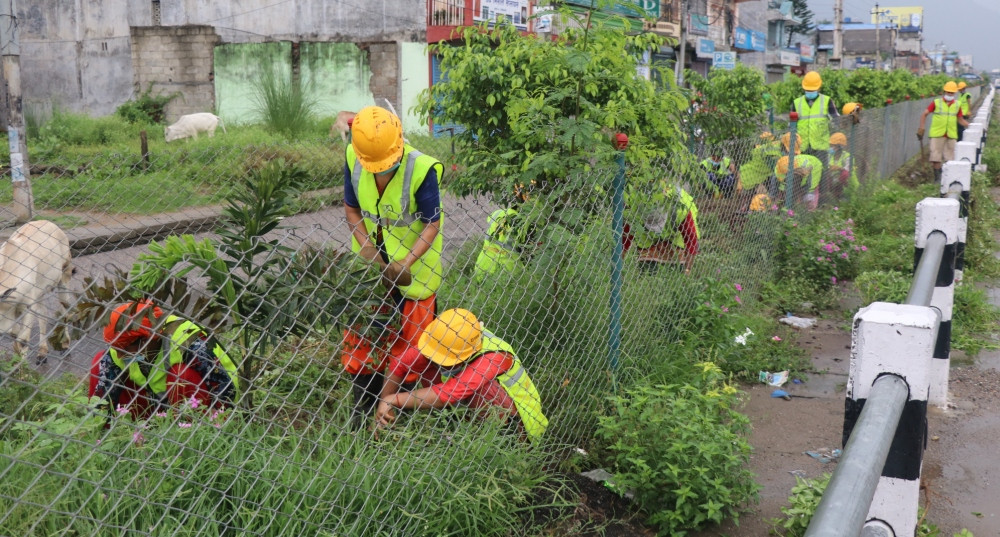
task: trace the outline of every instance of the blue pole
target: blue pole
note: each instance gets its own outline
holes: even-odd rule
[[[795,149],[797,138],[797,126],[798,114],[794,111],[790,113],[789,134],[789,140],[787,156],[788,156],[788,169],[785,180],[785,207],[791,209],[793,206],[796,187],[794,171],[795,167]]]
[[[627,136],[620,132],[616,137],[618,169],[613,181],[612,190],[612,202],[613,206],[612,225],[614,246],[611,267],[610,311],[608,345],[608,361],[611,372],[612,384],[616,384],[616,376],[619,365],[621,338],[622,299],[621,295],[623,262],[624,210],[625,166],[625,152],[628,142]]]

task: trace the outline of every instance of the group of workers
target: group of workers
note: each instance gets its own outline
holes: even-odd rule
[[[943,163],[954,159],[956,141],[960,140],[968,123],[966,118],[970,117],[971,96],[966,90],[967,86],[964,81],[960,82],[949,81],[944,85],[942,96],[934,100],[922,114],[916,136],[922,141],[925,134],[926,119],[928,115],[932,116],[929,135],[930,139],[930,152],[929,159],[934,169],[935,181],[939,183],[941,179]]]
[[[438,184],[444,169],[440,162],[405,143],[400,119],[388,109],[373,106],[361,109],[352,122],[344,170],[344,213],[351,232],[352,252],[381,272],[382,305],[371,311],[372,319],[390,319],[375,334],[354,326],[344,331],[341,362],[352,380],[353,403],[349,422],[355,431],[374,419],[373,427],[390,427],[401,411],[464,405],[478,417],[501,416],[508,431],[528,440],[538,440],[548,425],[538,392],[513,347],[484,327],[473,312],[458,307],[437,314],[436,294],[442,280],[443,213]],[[164,314],[160,307],[147,300],[119,305],[111,314],[103,335],[110,349],[95,356],[91,371],[91,395],[107,400],[110,411],[142,417],[169,406],[190,403],[191,408],[220,408],[234,405],[240,386],[235,363],[204,329],[178,316]]]

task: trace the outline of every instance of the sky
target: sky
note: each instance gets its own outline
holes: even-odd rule
[[[923,46],[925,50],[932,49],[938,42],[943,42],[948,51],[957,51],[961,54],[973,54],[973,67],[977,72],[1000,68],[1000,16],[1000,0],[927,0],[923,1],[888,0],[879,3],[879,8],[887,7],[924,6],[923,27]],[[870,0],[843,0],[844,16],[867,23],[871,22],[870,11],[874,9],[875,2]],[[834,0],[807,0],[810,9],[814,14],[814,22],[825,20],[833,21]]]

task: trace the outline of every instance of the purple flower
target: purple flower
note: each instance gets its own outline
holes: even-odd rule
[[[848,259],[848,252],[847,254],[846,252],[841,254],[841,258],[846,259]]]
[[[819,262],[822,262],[823,261],[823,257],[821,256],[819,257],[818,257],[815,259]]]
[[[837,278],[835,276],[831,276],[831,282],[834,284],[838,283],[837,282]]]
[[[849,218],[846,222],[847,224],[852,225],[854,223],[853,219]]]
[[[863,245],[861,247],[861,251],[867,251],[867,247]]]
[[[179,422],[178,425],[179,428],[190,428],[192,427],[192,423],[186,422]]]
[[[772,340],[778,342],[782,341],[782,337],[781,339],[778,335],[772,337]]]
[[[778,208],[779,207],[775,204],[771,206],[771,210],[777,210]]]
[[[737,295],[735,296],[735,300],[738,304],[742,304],[742,302],[739,296]]]
[[[133,435],[133,442],[138,445],[142,445],[145,439],[141,431],[136,431]]]
[[[725,313],[727,313],[729,311],[728,307],[722,307],[722,311]]]
[[[787,216],[792,217],[794,216],[794,211],[790,209],[787,212]]]
[[[736,290],[737,291],[741,291],[743,290],[741,285],[737,283],[737,284],[734,285]]]
[[[839,207],[835,206],[833,208],[834,211],[838,211],[839,209]]]
[[[822,248],[828,252],[832,252],[834,250],[834,246],[831,242],[831,244],[827,244]]]
[[[122,405],[118,405],[116,409],[116,412],[121,416],[123,416],[129,413],[130,411],[128,407]]]
[[[200,401],[195,397],[193,395],[189,401],[189,404],[192,409],[197,409],[200,405]]]

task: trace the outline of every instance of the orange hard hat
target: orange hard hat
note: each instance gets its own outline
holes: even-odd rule
[[[375,106],[369,106],[360,110],[355,117],[351,126],[351,142],[356,155],[364,170],[374,173],[380,173],[386,171],[398,162],[404,153],[404,142],[401,122],[397,116],[388,110]]]
[[[783,180],[785,175],[788,171],[789,162],[789,158],[787,155],[782,157],[777,161],[776,170],[779,175],[778,179]]]
[[[820,89],[822,85],[822,79],[819,73],[815,71],[810,71],[803,77],[802,84],[802,88],[806,91],[816,91]]]
[[[781,140],[782,146],[784,151],[788,151],[789,147],[790,135],[792,133],[786,133],[782,135]],[[796,134],[795,154],[799,154],[801,151],[801,143],[802,139],[800,134]]]
[[[958,90],[961,90],[966,88],[967,86],[966,82],[964,81],[959,81],[959,83],[957,85]]]
[[[829,143],[835,145],[847,145],[847,139],[844,134],[840,132],[835,132],[837,133],[832,134],[830,138]]]
[[[138,302],[130,302],[122,304],[115,308],[110,315],[108,324],[104,327],[103,336],[106,342],[114,347],[125,348],[139,339],[152,337],[152,323],[150,319],[150,313],[147,309],[152,308],[152,317],[158,319],[163,315],[163,311],[149,300],[143,300]]]
[[[959,89],[958,85],[953,81],[949,81],[943,86],[943,91],[947,93],[956,93]]]
[[[418,339],[418,349],[430,361],[443,367],[450,367],[465,361],[482,349],[483,331],[479,321],[473,313],[465,309],[455,308],[446,311],[439,315],[424,331]]]
[[[848,115],[855,111],[856,109],[859,110],[862,108],[861,104],[856,102],[850,102],[845,104],[842,108],[842,115]]]

